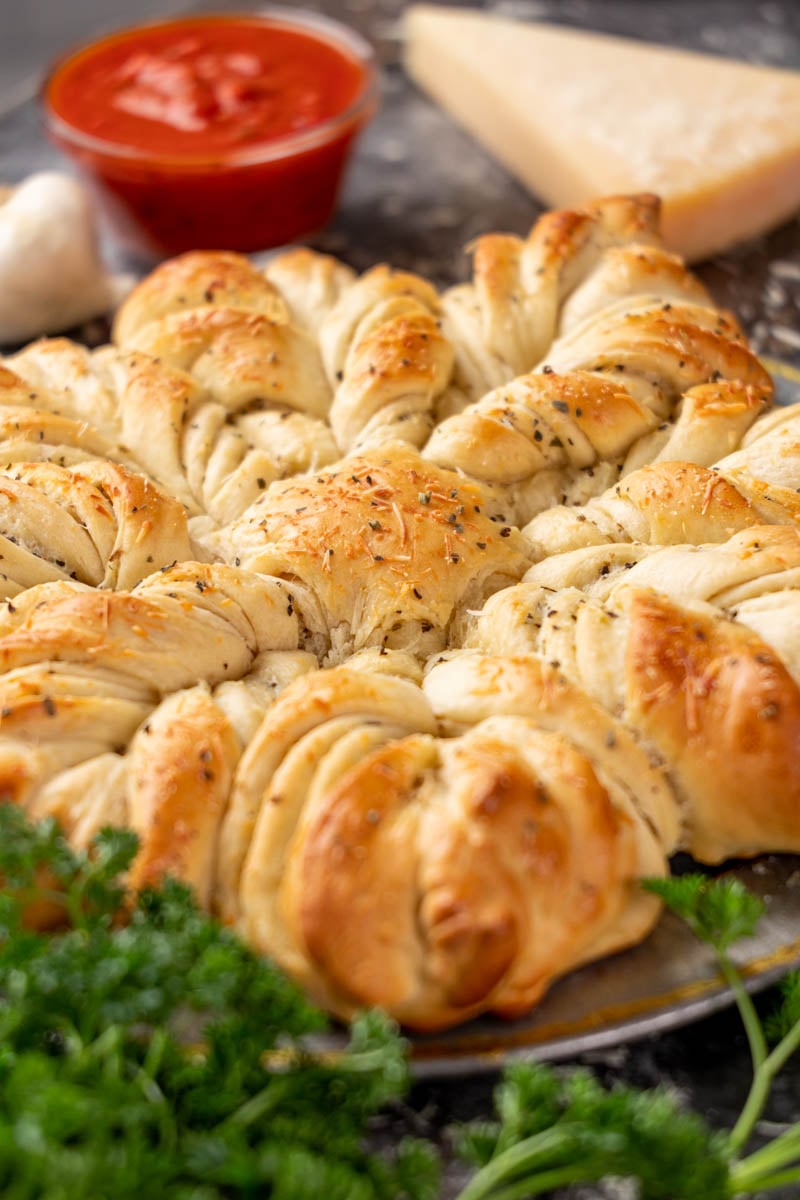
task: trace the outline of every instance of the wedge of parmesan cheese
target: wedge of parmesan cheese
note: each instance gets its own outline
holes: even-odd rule
[[[412,77],[548,205],[567,208],[604,194],[656,191],[664,200],[663,231],[668,246],[696,261],[775,226],[800,209],[800,74],[565,28],[516,21],[468,9],[413,5],[406,14],[406,67]]]

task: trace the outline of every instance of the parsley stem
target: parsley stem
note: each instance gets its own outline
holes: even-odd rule
[[[142,1068],[142,1075],[153,1081],[159,1069],[167,1046],[168,1038],[166,1031],[163,1027],[158,1027],[153,1031]]]
[[[283,1101],[288,1089],[286,1081],[287,1077],[280,1079],[272,1078],[262,1090],[251,1097],[225,1119],[224,1126],[233,1126],[246,1127],[261,1119],[280,1105]]]
[[[575,1140],[571,1129],[567,1126],[549,1129],[512,1146],[485,1165],[460,1194],[457,1200],[483,1200],[497,1195],[499,1185],[511,1186],[523,1172],[527,1173],[541,1165],[547,1167],[551,1166],[553,1155],[561,1155],[573,1147]],[[530,1176],[526,1174],[527,1194],[532,1195]],[[562,1165],[555,1169],[562,1171],[566,1169]]]
[[[741,977],[725,951],[718,951],[718,958],[722,973],[733,993],[747,1034],[753,1069],[753,1078],[746,1102],[729,1138],[729,1144],[734,1151],[738,1151],[747,1143],[767,1101],[772,1076],[765,1072],[764,1067],[767,1060],[767,1044],[762,1025],[751,997],[745,988]]]
[[[768,1191],[800,1181],[800,1168],[796,1168],[780,1172],[758,1179],[757,1184],[758,1191]]]
[[[737,1182],[744,1182],[748,1184],[754,1179],[758,1179],[764,1172],[771,1173],[778,1169],[795,1163],[800,1157],[800,1127],[794,1126],[739,1163],[733,1166],[731,1176]]]
[[[98,1059],[110,1061],[110,1055],[116,1055],[119,1048],[121,1039],[121,1029],[116,1023],[108,1026],[92,1041],[85,1045],[85,1050],[88,1056]]]
[[[572,1166],[564,1166],[532,1175],[528,1175],[512,1184],[490,1193],[489,1200],[528,1200],[528,1198],[574,1184],[591,1182],[596,1175]]]
[[[800,1046],[800,1022],[791,1029],[757,1068],[745,1106],[730,1136],[730,1144],[735,1150],[739,1150],[746,1144],[765,1105],[775,1077]]]

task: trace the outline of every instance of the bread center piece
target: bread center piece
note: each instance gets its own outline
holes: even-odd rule
[[[326,471],[273,483],[241,517],[213,537],[216,550],[234,564],[305,585],[316,599],[315,612],[309,606],[303,615],[314,633],[328,635],[332,661],[367,646],[384,646],[426,655],[446,646],[449,627],[468,609],[480,607],[488,595],[518,579],[531,562],[520,530],[508,523],[500,502],[489,489],[423,460],[410,446],[392,445],[344,459]]]

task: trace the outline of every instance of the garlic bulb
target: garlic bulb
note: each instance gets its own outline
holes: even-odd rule
[[[29,177],[16,187],[0,189],[0,344],[23,342],[40,335],[58,333],[113,309],[134,281],[125,276],[110,276],[105,270],[99,254],[95,215],[88,193],[75,178],[55,172],[44,172]]]

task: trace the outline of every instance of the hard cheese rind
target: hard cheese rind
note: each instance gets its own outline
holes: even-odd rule
[[[664,199],[663,232],[669,246],[694,261],[777,225],[800,208],[800,74],[579,31],[506,19],[465,9],[412,6],[406,16],[406,66],[412,77],[540,197],[551,205],[572,207],[602,193],[655,191]]]

